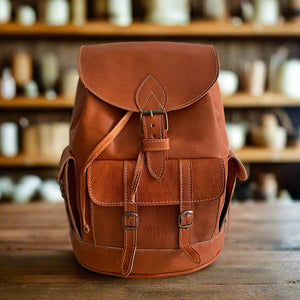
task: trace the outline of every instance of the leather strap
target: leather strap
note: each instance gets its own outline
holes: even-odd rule
[[[90,232],[90,228],[86,221],[86,214],[85,210],[86,202],[85,196],[86,190],[86,173],[87,169],[94,160],[103,152],[118,135],[126,125],[133,113],[132,111],[128,111],[123,117],[109,133],[101,140],[93,150],[86,161],[81,175],[80,201],[82,215],[82,219],[83,227],[85,232],[88,233]]]
[[[141,177],[144,165],[144,159],[145,159],[143,151],[141,150],[138,156],[132,178],[130,189],[128,189],[128,178],[129,174],[128,169],[128,164],[126,160],[124,163],[124,212],[122,216],[122,224],[124,231],[124,246],[122,256],[122,260],[121,271],[123,277],[126,277],[131,273],[133,265],[136,250],[137,242],[138,216],[136,200],[136,194],[137,190]]]
[[[191,160],[179,160],[180,185],[180,212],[178,220],[179,230],[179,248],[183,249],[188,258],[195,263],[200,264],[201,262],[200,256],[198,252],[191,246],[190,240],[190,236],[193,223],[193,213],[191,205],[192,198],[191,165]]]
[[[143,148],[146,153],[147,163],[148,168],[149,172],[153,178],[159,180],[164,174],[166,167],[169,145],[166,128],[167,128],[166,119],[164,114],[156,114],[152,115],[142,115],[142,122],[144,137],[145,145],[143,142]]]
[[[150,151],[160,151],[164,150],[165,151],[169,150],[169,139],[167,138],[165,139],[143,139],[143,149],[145,152]]]

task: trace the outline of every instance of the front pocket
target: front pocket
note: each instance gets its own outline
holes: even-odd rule
[[[145,164],[136,197],[138,205],[139,222],[138,233],[138,248],[146,249],[153,248],[178,248],[178,221],[180,198],[179,160],[169,159],[167,163],[167,168],[162,180],[155,180],[149,173]],[[125,182],[129,182],[134,169],[135,161],[128,161],[126,170],[123,161],[101,160],[95,160],[88,169],[88,191],[91,201],[91,213],[95,241],[97,245],[123,247],[123,240],[122,215],[123,211]],[[225,168],[222,158],[204,158],[202,159],[192,159],[190,177],[191,207],[194,212],[194,217],[191,236],[191,242],[195,243],[205,241],[211,238],[216,227],[220,199],[224,193],[225,185]]]

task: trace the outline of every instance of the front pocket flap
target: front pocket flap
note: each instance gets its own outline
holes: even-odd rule
[[[127,168],[124,169],[124,165],[123,161],[100,160],[95,160],[90,166],[88,170],[88,186],[89,196],[95,204],[106,206],[122,206],[124,202],[124,182],[128,181],[127,185],[130,185],[130,176],[133,172],[135,161],[128,161]],[[173,160],[169,159],[167,164],[167,168],[164,177],[160,180],[156,180],[151,177],[145,165],[140,182],[136,199],[138,204],[146,206],[155,205],[170,205],[179,204],[180,198],[180,185],[178,160]],[[207,158],[203,159],[191,159],[192,202],[197,202],[213,200],[218,198],[223,194],[225,185],[225,170],[223,160],[219,158]]]

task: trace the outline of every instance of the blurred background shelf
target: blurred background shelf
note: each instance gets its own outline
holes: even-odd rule
[[[230,108],[254,107],[300,107],[300,99],[292,99],[280,94],[272,93],[268,92],[261,96],[257,97],[249,95],[250,94],[240,92],[232,96],[227,97],[223,97],[223,103],[225,107]]]
[[[58,167],[59,159],[58,157],[51,157],[35,155],[36,156],[27,156],[22,154],[12,157],[8,157],[0,156],[0,167]]]
[[[54,100],[48,100],[48,99],[44,97],[40,97],[32,99],[26,97],[22,97],[20,96],[10,100],[4,100],[0,99],[0,109],[20,109],[24,108],[35,109],[40,109],[44,108],[49,109],[72,109],[74,105],[74,100],[72,99],[67,98],[63,97],[59,97]]]
[[[248,146],[236,151],[235,152],[241,160],[245,163],[281,163],[296,162],[300,162],[300,147],[290,147],[283,150],[273,150],[273,149],[253,147]]]
[[[296,162],[300,162],[300,147],[289,147],[283,150],[274,150],[272,149],[247,146],[239,150],[235,150],[235,152],[241,160],[245,163],[279,163]],[[8,157],[0,156],[0,167],[58,167],[59,159],[58,157],[34,156],[19,155],[14,157]]]
[[[129,26],[119,26],[111,24],[107,22],[89,22],[81,26],[70,24],[62,26],[51,26],[39,23],[31,26],[23,26],[16,23],[11,23],[0,26],[0,35],[9,36],[50,36],[54,37],[59,36],[91,36],[98,37],[109,36],[113,37],[117,36],[130,37],[138,36],[161,37],[175,36],[182,37],[257,37],[284,37],[288,36],[295,37],[300,37],[300,25],[296,23],[286,23],[270,26],[248,23],[237,26],[229,21],[194,21],[185,26],[172,26],[160,25],[148,23],[136,22]]]
[[[267,107],[300,107],[300,99],[292,99],[280,94],[272,93],[268,92],[261,96],[257,97],[248,94],[246,93],[240,92],[232,96],[223,97],[223,101],[224,107],[228,108]],[[72,109],[74,105],[74,100],[69,98],[63,97],[58,97],[54,100],[50,100],[44,97],[40,97],[32,99],[25,97],[19,96],[11,100],[4,100],[0,99],[0,109],[20,109],[24,108],[33,109],[40,109],[44,108],[49,109]]]

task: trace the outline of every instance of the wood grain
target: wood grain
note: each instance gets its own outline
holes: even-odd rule
[[[192,274],[170,278],[156,279],[122,279],[96,274],[86,270],[79,266],[73,255],[69,239],[63,204],[32,203],[28,205],[1,204],[0,210],[0,299],[142,299],[300,299],[300,202],[289,206],[260,204],[234,204],[232,210],[232,230],[227,232],[224,248],[220,257],[214,264],[203,270]]]
[[[183,36],[198,37],[273,37],[288,37],[286,36],[296,37],[300,36],[300,31],[297,23],[286,23],[274,26],[269,26],[258,24],[246,23],[240,26],[235,26],[229,21],[217,21],[196,20],[185,26],[167,26],[148,23],[136,22],[129,26],[117,26],[104,21],[100,22],[89,22],[82,26],[78,26],[71,24],[60,26],[50,26],[40,23],[30,26],[24,26],[14,23],[3,25],[0,26],[0,35],[5,36],[48,36],[52,37],[61,36],[70,36],[74,37],[79,36],[84,37],[88,36],[105,37],[136,37],[134,36],[155,37]]]

